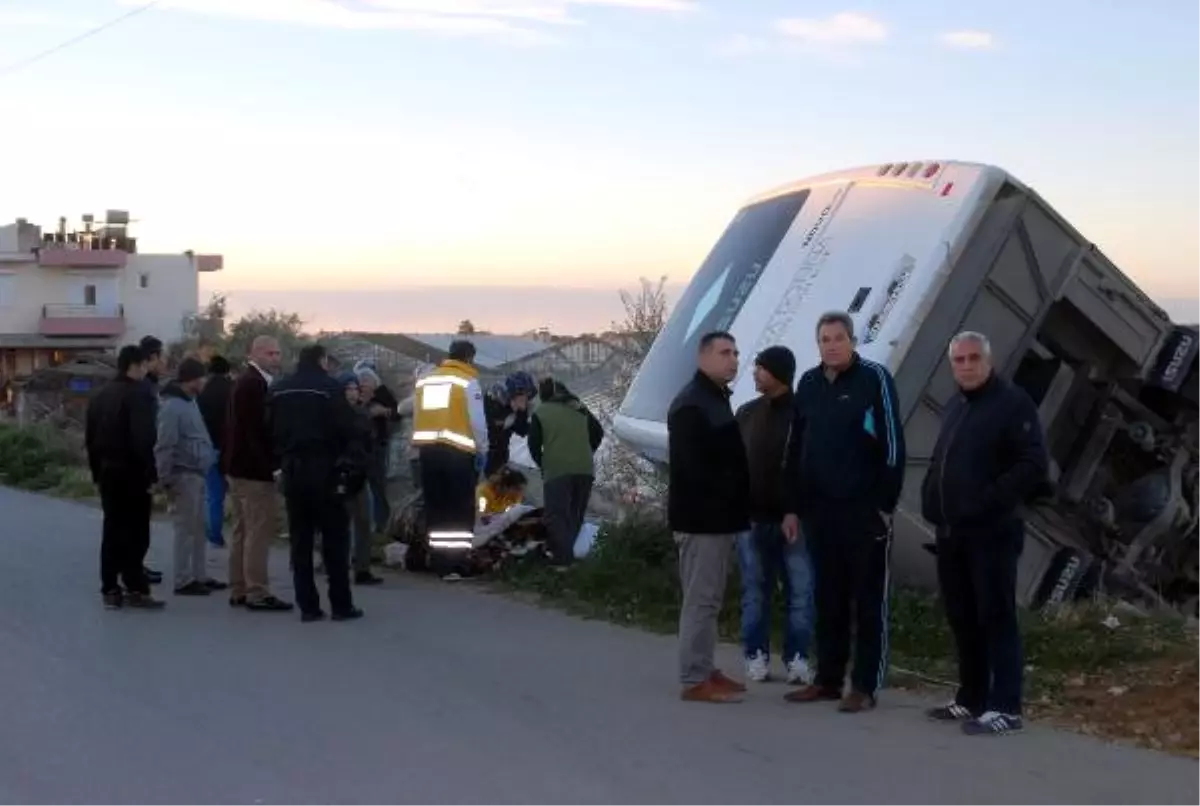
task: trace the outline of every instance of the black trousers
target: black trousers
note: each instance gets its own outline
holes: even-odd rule
[[[1011,715],[1020,715],[1022,704],[1023,658],[1016,603],[1017,568],[1024,541],[1024,526],[1018,522],[994,533],[947,538],[939,536],[936,555],[939,585],[949,623],[955,638],[958,657],[960,686],[955,701],[976,714],[989,710]]]
[[[431,445],[420,447],[421,488],[423,492],[427,532],[431,535],[441,532],[473,533],[475,524],[477,479],[474,454],[441,445]]]
[[[583,524],[594,481],[592,475],[566,475],[547,480],[544,484],[544,511],[552,556],[555,565],[569,565],[574,559],[574,547],[576,539]]]
[[[813,564],[816,617],[815,634],[818,652],[817,685],[839,690],[843,687],[853,639],[854,659],[851,681],[854,690],[873,696],[885,684],[889,652],[889,617],[891,529],[881,514],[870,506],[837,501],[827,501],[815,505],[803,524],[804,539],[808,541]]]
[[[349,575],[350,538],[349,519],[344,497],[337,495],[333,478],[316,467],[310,468],[293,466],[284,469],[284,491],[287,511],[293,580],[298,606],[303,613],[315,613],[320,610],[320,598],[314,576],[314,549],[316,534],[321,534],[321,551],[327,579],[330,607],[333,613],[345,612],[353,607]]]
[[[125,476],[104,476],[99,482],[103,519],[100,565],[102,593],[118,592],[123,584],[125,589],[133,593],[149,593],[149,586],[144,573],[144,562],[150,543],[151,498],[147,486],[128,482]]]

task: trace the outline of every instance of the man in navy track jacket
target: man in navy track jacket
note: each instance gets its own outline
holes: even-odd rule
[[[790,692],[785,698],[793,703],[841,699],[840,710],[853,713],[874,707],[876,693],[883,685],[887,672],[891,529],[892,516],[900,496],[905,462],[904,437],[894,382],[887,368],[859,356],[855,349],[854,322],[848,314],[830,311],[819,319],[816,332],[822,363],[801,375],[794,398],[794,420],[787,464],[789,500],[783,526],[787,540],[807,539],[814,566],[818,668],[814,684]],[[855,646],[851,686],[843,697],[846,669],[850,657],[852,632]]]

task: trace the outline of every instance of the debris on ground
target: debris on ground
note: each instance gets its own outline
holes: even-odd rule
[[[1198,745],[1200,702],[1200,665],[1194,653],[1190,659],[1168,658],[1107,671],[1099,674],[1081,674],[1073,677],[1054,695],[1045,694],[1027,706],[1029,716],[1103,739],[1128,741],[1147,748],[1193,757],[1200,757]]]

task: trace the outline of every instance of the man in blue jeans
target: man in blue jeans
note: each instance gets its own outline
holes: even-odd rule
[[[809,684],[813,677],[807,660],[813,620],[812,573],[807,547],[801,535],[792,541],[786,540],[781,528],[785,498],[783,470],[792,421],[793,382],[796,362],[789,348],[774,345],[763,350],[755,359],[754,378],[759,397],[741,406],[736,414],[747,451],[750,474],[752,530],[739,538],[737,544],[742,582],[742,639],[748,680],[764,683],[770,676],[770,621],[772,597],[781,581],[787,614],[784,635],[783,656],[788,684]]]
[[[226,481],[220,466],[220,452],[224,442],[229,402],[233,386],[230,363],[221,355],[213,355],[208,362],[208,378],[198,397],[197,402],[209,434],[217,459],[205,475],[207,506],[207,541],[218,548],[224,546],[223,531],[225,501],[227,489]]]

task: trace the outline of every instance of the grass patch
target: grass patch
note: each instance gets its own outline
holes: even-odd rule
[[[1101,601],[1076,605],[1048,613],[1021,613],[1026,665],[1026,689],[1031,715],[1062,721],[1089,732],[1194,755],[1197,734],[1196,679],[1197,655],[1196,628],[1176,617],[1130,614]],[[651,519],[636,519],[603,528],[590,557],[563,573],[532,563],[514,563],[501,570],[500,582],[513,589],[535,594],[541,601],[579,615],[669,634],[676,632],[680,600],[677,554],[670,532]],[[914,687],[914,677],[950,682],[956,679],[953,640],[939,599],[930,592],[908,588],[893,590],[891,617],[892,686]],[[1170,711],[1181,714],[1186,725],[1141,715],[1139,693],[1173,686],[1181,700]],[[740,583],[734,563],[719,623],[723,640],[738,642],[740,630]],[[782,625],[782,604],[777,596],[773,626]],[[1133,713],[1121,711],[1128,702]],[[1154,707],[1161,712],[1165,707],[1160,701]],[[1153,726],[1162,724],[1165,736]],[[777,633],[772,645],[781,646]]]

